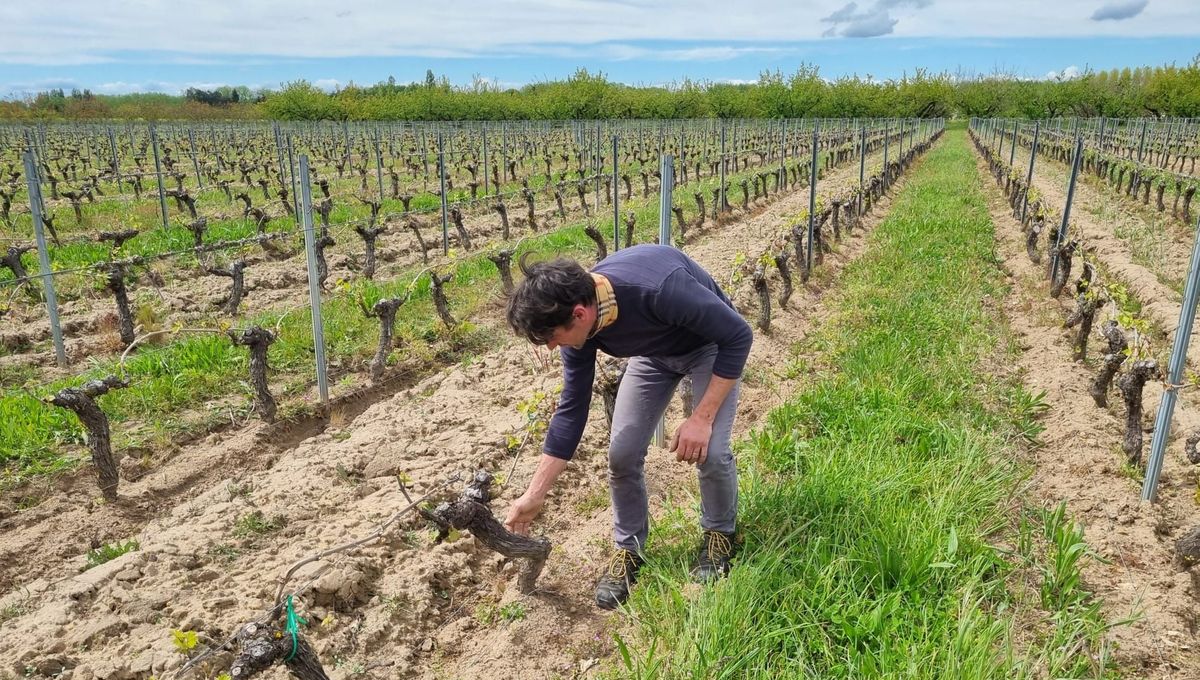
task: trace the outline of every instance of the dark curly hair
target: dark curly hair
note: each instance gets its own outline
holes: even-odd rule
[[[531,253],[527,252],[519,258],[519,267],[525,278],[518,284],[508,302],[506,313],[507,322],[516,334],[521,335],[536,344],[545,344],[557,328],[567,325],[571,318],[574,306],[595,304],[597,299],[594,280],[590,274],[574,260],[563,258],[529,264],[526,260]]]

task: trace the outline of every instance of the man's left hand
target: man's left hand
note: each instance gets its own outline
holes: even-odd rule
[[[712,432],[712,424],[701,418],[694,413],[677,430],[671,441],[669,450],[675,453],[677,461],[692,463],[698,466],[704,464],[707,458],[708,446]]]

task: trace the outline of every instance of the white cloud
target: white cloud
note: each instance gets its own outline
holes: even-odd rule
[[[1079,77],[1082,73],[1081,69],[1074,65],[1072,65],[1065,68],[1061,71],[1050,71],[1045,75],[1044,80],[1070,80]]]
[[[506,57],[560,51],[578,59],[606,58],[623,50],[634,58],[691,61],[727,59],[765,44],[814,40],[829,31],[838,36],[970,37],[977,38],[1120,35],[1135,36],[1195,35],[1200,27],[1200,4],[1193,0],[1157,0],[1124,20],[1090,21],[1099,0],[1015,0],[976,2],[941,0],[932,11],[919,11],[932,0],[747,0],[733,13],[725,0],[621,0],[510,0],[500,3],[477,0],[421,5],[417,11],[408,3],[381,3],[365,0],[241,0],[235,4],[199,0],[55,0],[51,2],[0,1],[0,64],[72,66],[116,61],[138,63],[223,63],[261,59],[411,56],[437,59]],[[672,45],[674,41],[716,45],[687,49]],[[1131,6],[1146,0],[1116,0],[1115,5]]]
[[[61,89],[65,91],[87,89],[97,94],[114,95],[141,93],[183,94],[189,88],[208,90],[218,89],[222,87],[245,86],[252,90],[262,88],[261,84],[232,83],[215,81],[191,81],[179,82],[151,80],[137,82],[113,81],[96,84],[85,84],[74,78],[49,78],[8,84],[5,91],[0,95],[20,98],[30,96],[52,89]]]
[[[1107,20],[1120,21],[1132,18],[1141,13],[1148,6],[1148,0],[1118,0],[1114,2],[1109,2],[1097,9],[1090,18],[1094,21],[1102,21]]]
[[[337,79],[328,78],[324,79],[320,79],[313,81],[312,85],[318,89],[327,92],[332,92],[341,88],[343,84]]]
[[[891,10],[904,7],[923,8],[932,4],[932,0],[877,0],[874,4],[860,13],[856,2],[850,2],[822,19],[821,22],[833,24],[822,34],[824,38],[837,36],[853,38],[861,38],[876,37],[893,33],[899,19],[892,17]]]

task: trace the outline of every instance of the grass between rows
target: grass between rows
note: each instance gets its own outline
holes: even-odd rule
[[[1045,406],[1013,380],[988,375],[994,355],[1017,351],[983,301],[1002,297],[1002,279],[994,262],[992,227],[965,133],[956,131],[929,153],[872,237],[869,252],[845,270],[833,307],[836,319],[812,340],[826,358],[810,385],[777,410],[742,444],[740,529],[744,543],[731,577],[710,588],[689,587],[687,571],[695,552],[695,522],[676,508],[654,525],[647,566],[630,602],[633,630],[617,638],[620,655],[613,675],[650,678],[938,678],[1101,677],[1111,674],[1100,639],[1105,625],[1092,598],[1079,584],[1080,561],[1088,555],[1078,527],[1062,513],[1025,508],[1012,496],[1024,473],[1016,454],[1041,431],[1033,416]]]

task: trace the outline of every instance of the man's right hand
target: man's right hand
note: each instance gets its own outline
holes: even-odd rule
[[[528,535],[532,521],[538,516],[544,504],[544,497],[532,496],[527,493],[515,500],[509,509],[504,525],[508,531],[521,535]]]

